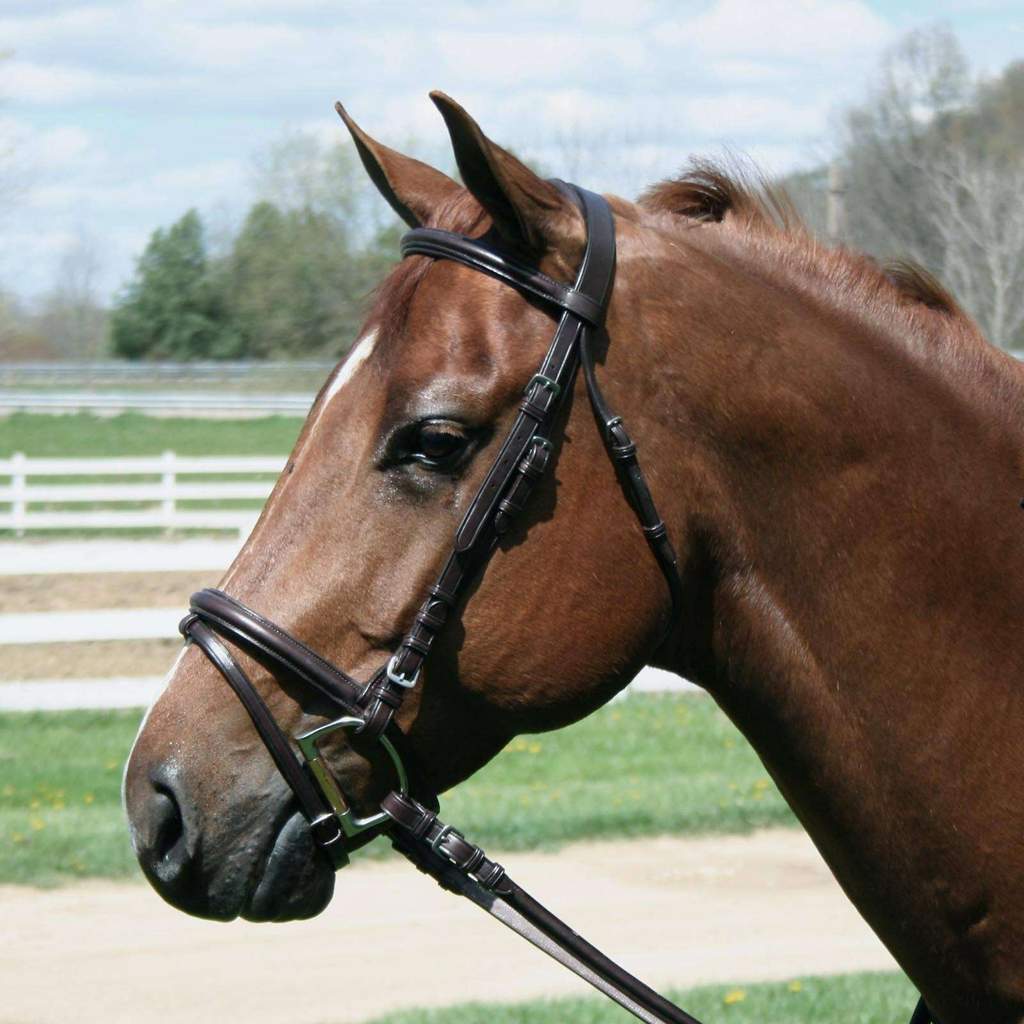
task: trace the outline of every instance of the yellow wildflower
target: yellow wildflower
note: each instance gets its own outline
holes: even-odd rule
[[[733,989],[726,993],[722,1000],[725,1005],[733,1005],[745,1000],[746,994],[744,990],[740,989]]]

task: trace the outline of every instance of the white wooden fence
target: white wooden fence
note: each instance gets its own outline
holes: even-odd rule
[[[167,530],[195,529],[236,531],[240,537],[248,533],[258,515],[258,509],[180,508],[178,502],[235,500],[240,499],[265,500],[274,484],[270,480],[244,479],[259,474],[279,474],[285,463],[285,456],[191,457],[168,451],[157,457],[91,458],[29,458],[20,452],[0,461],[0,530],[14,530],[20,537],[28,531],[157,528]],[[62,510],[33,507],[54,504],[87,507]],[[134,509],[116,508],[119,503],[139,503],[145,507]],[[52,482],[55,477],[74,477],[76,482]],[[90,481],[88,477],[115,478],[115,482],[108,480]],[[142,482],[137,478],[149,476],[157,479]],[[182,481],[181,476],[201,477]]]

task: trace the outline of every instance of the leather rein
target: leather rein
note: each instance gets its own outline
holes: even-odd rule
[[[671,602],[666,634],[679,619],[683,591],[676,556],[639,465],[636,448],[620,418],[611,411],[597,382],[591,343],[603,331],[616,263],[614,218],[604,198],[573,185],[554,182],[581,210],[587,229],[586,246],[575,283],[568,287],[487,242],[432,228],[413,228],[402,237],[401,254],[453,260],[508,284],[558,313],[557,329],[537,373],[530,379],[514,422],[456,532],[452,550],[394,655],[365,682],[357,681],[271,621],[221,591],[207,588],[194,594],[179,630],[203,651],[233,688],[310,825],[312,838],[338,868],[349,862],[346,841],[387,831],[396,849],[444,888],[469,899],[647,1024],[697,1024],[701,1023],[616,964],[537,902],[462,833],[438,819],[436,798],[414,799],[405,765],[411,758],[394,718],[407,690],[417,685],[424,662],[471,581],[482,572],[498,544],[549,467],[557,418],[582,366],[586,387],[608,457],[667,583]],[[357,817],[322,756],[318,745],[339,729],[380,743],[393,765],[397,783],[372,816]],[[301,681],[340,713],[338,718],[295,738],[302,760],[225,642],[234,644],[270,669]],[[921,1001],[910,1024],[930,1024],[932,1019]]]

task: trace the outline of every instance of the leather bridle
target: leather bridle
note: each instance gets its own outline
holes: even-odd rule
[[[393,719],[407,690],[417,685],[423,665],[470,582],[481,573],[498,544],[549,467],[557,419],[582,365],[586,387],[608,456],[667,583],[671,605],[665,626],[666,635],[678,623],[683,590],[675,553],[639,465],[636,448],[621,419],[609,407],[597,382],[591,342],[603,333],[616,263],[614,218],[605,199],[576,186],[554,182],[582,213],[586,228],[585,251],[573,286],[564,285],[514,256],[489,237],[475,239],[433,228],[413,228],[402,237],[401,254],[453,260],[508,284],[558,314],[557,329],[537,373],[527,383],[518,414],[456,532],[452,550],[394,655],[364,683],[356,680],[266,618],[221,591],[207,588],[194,594],[180,628],[186,639],[201,648],[235,691],[308,821],[314,841],[338,868],[348,862],[346,842],[374,830],[388,832],[395,847],[442,886],[473,901],[648,1024],[700,1024],[697,1020],[611,961],[526,893],[482,850],[436,816],[436,799],[427,796],[426,804],[409,794],[406,744]],[[380,743],[394,767],[398,786],[384,797],[378,813],[357,818],[319,751],[319,742],[340,729]],[[336,719],[295,738],[303,762],[224,641],[232,643],[272,670],[304,683],[340,713]],[[930,1018],[921,1003],[910,1024],[928,1024]]]

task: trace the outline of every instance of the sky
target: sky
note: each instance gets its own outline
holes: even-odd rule
[[[331,105],[340,98],[369,133],[400,148],[405,141],[443,160],[444,125],[426,95],[431,88],[445,89],[469,110],[493,139],[518,148],[561,177],[579,174],[582,185],[628,193],[679,168],[690,154],[737,150],[774,174],[813,164],[826,155],[837,109],[861,96],[883,50],[911,28],[942,22],[955,29],[977,73],[993,74],[1024,53],[1024,5],[1018,0],[558,0],[526,0],[516,3],[313,0],[0,0],[0,139],[9,153],[0,174],[0,286],[30,299],[51,288],[64,254],[86,248],[97,259],[100,296],[107,298],[126,279],[151,232],[195,206],[211,220],[238,218],[252,199],[255,156],[294,130],[309,131],[325,141],[346,138]]]

